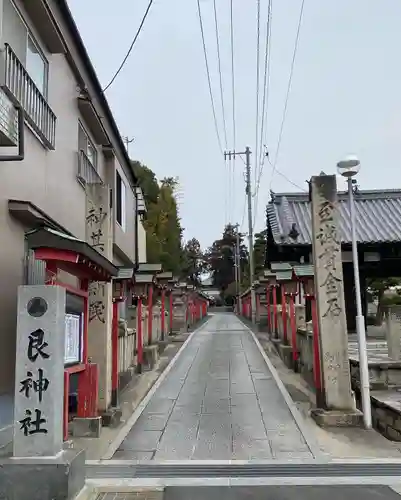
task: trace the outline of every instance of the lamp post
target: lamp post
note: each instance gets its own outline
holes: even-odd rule
[[[337,163],[338,172],[347,179],[348,184],[349,206],[351,222],[351,234],[353,263],[355,290],[356,306],[356,324],[359,352],[359,361],[362,403],[364,425],[366,429],[372,429],[372,423],[368,363],[366,341],[365,322],[362,310],[358,257],[356,233],[355,208],[352,184],[352,178],[360,171],[360,162],[356,156],[349,156]]]

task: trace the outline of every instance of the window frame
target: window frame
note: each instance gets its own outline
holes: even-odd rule
[[[126,206],[127,196],[126,198],[127,190],[126,185],[121,175],[116,168],[116,222],[121,228],[125,233],[126,227]],[[120,182],[121,187],[120,192],[118,187]],[[120,211],[120,217],[118,216]]]
[[[78,144],[79,142],[79,134],[81,129],[83,133],[86,140],[86,150],[83,150],[84,153],[94,169],[98,172],[98,152],[94,142],[86,130],[81,120],[79,118],[78,121]],[[88,154],[88,144],[90,145],[93,150],[95,154],[95,161],[94,163],[92,162],[90,157]],[[78,146],[80,150],[82,149],[79,143]]]
[[[9,0],[11,5],[20,19],[26,30],[25,58],[24,67],[33,82],[32,74],[28,71],[27,64],[28,50],[29,38],[33,44],[36,48],[38,52],[44,63],[45,69],[44,81],[44,85],[43,94],[38,87],[38,90],[48,103],[49,74],[49,61],[45,55],[40,43],[37,40],[31,29],[28,25],[21,12],[14,0]],[[2,25],[1,27],[0,34],[2,34]]]
[[[22,19],[27,30],[26,45],[26,55],[25,68],[28,74],[36,86],[38,90],[48,102],[49,67],[49,63],[42,50],[31,31],[23,19]],[[44,74],[43,76],[44,80],[43,85],[43,92],[37,87],[37,83],[34,80],[31,73],[28,68],[28,63],[29,41],[36,49],[38,54],[42,60],[44,64]]]

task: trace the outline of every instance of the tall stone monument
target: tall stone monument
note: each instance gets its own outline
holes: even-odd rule
[[[6,498],[24,500],[55,500],[73,498],[84,485],[85,479],[85,453],[81,451],[63,449],[64,387],[65,319],[66,296],[64,287],[50,285],[19,286],[18,297],[14,417],[13,458],[0,460],[0,498]]]
[[[356,410],[354,397],[351,388],[350,368],[348,354],[348,343],[344,296],[342,264],[336,179],[336,175],[322,175],[312,177],[311,182],[312,214],[312,236],[313,258],[315,273],[315,291],[318,311],[320,350],[320,354],[324,407],[314,410],[312,414],[318,423],[322,425],[356,425],[360,423],[361,413]]]
[[[100,282],[91,282],[89,286],[89,317],[88,340],[88,353],[93,363],[97,363],[99,367],[99,408],[103,413],[107,410],[111,401],[111,365],[112,361],[111,350],[112,297],[112,287],[110,283]],[[112,238],[112,221],[110,205],[110,186],[99,184],[87,184],[86,189],[86,241],[101,254],[109,260],[113,261]]]

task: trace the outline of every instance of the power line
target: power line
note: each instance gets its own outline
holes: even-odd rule
[[[219,33],[217,14],[216,0],[213,1],[214,10],[215,30],[216,36],[217,53],[218,63],[219,78],[220,88],[220,93],[222,113],[225,144],[225,149],[229,148],[228,147],[227,140],[227,133],[225,113],[224,99],[223,94],[224,94],[223,89],[222,73],[221,68],[220,46]]]
[[[254,225],[256,220],[258,208],[258,198],[260,186],[265,160],[268,154],[268,152],[263,156],[263,141],[265,121],[267,118],[267,112],[269,92],[270,82],[270,56],[271,20],[272,0],[269,0],[268,7],[268,14],[266,26],[265,58],[264,63],[263,95],[262,104],[262,119],[260,135],[260,152],[256,151],[256,161],[258,162],[255,166],[255,175],[258,169],[258,171],[255,189],[254,212]]]
[[[129,48],[129,49],[120,66],[109,83],[108,84],[103,90],[104,93],[113,83],[123,68],[127,60],[130,55],[135,44],[138,38],[147,17],[154,0],[150,0],[139,27]]]
[[[255,150],[255,170],[254,174],[255,180],[255,186],[256,188],[257,174],[257,162],[259,146],[258,142],[259,132],[259,101],[260,67],[260,0],[257,0],[257,24],[256,28],[257,34],[256,57],[256,127]]]
[[[200,5],[200,0],[197,0],[198,14],[200,26],[205,63],[207,75],[209,92],[210,96],[211,103],[214,122],[218,143],[221,153],[224,155],[221,141],[216,115],[216,111],[215,106],[212,89],[211,80],[206,48],[202,16]]]
[[[292,185],[298,189],[302,191],[306,192],[308,191],[304,188],[303,188],[294,182],[287,176],[282,172],[276,168],[276,173],[283,178]],[[268,159],[269,164],[273,167],[273,164]]]
[[[266,155],[263,155],[263,145],[264,129],[267,118],[269,101],[270,79],[271,46],[271,29],[272,7],[272,0],[269,0],[268,7],[268,14],[266,30],[265,56],[263,94],[262,103],[262,118],[260,138],[259,167],[259,174],[258,183],[260,183],[260,177],[261,177]],[[267,134],[266,132],[265,143],[267,145]]]
[[[277,147],[276,149],[272,172],[271,174],[270,189],[272,185],[274,174],[275,173],[282,139],[283,132],[286,116],[291,87],[292,80],[295,63],[299,41],[301,27],[305,0],[302,0],[298,23],[296,36],[293,54],[290,72],[287,90],[285,102],[279,136]]]
[[[235,101],[236,103],[235,94],[235,84],[234,45],[234,31],[233,8],[233,0],[230,0],[230,40],[231,62],[231,81],[232,103],[232,124],[233,144],[233,148],[236,152],[236,110]],[[235,172],[236,156],[234,156],[229,174],[232,179],[232,188],[235,193]]]

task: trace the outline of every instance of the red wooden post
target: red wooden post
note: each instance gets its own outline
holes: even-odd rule
[[[152,342],[152,338],[153,318],[153,285],[149,285],[148,296],[148,343],[150,346]]]
[[[281,293],[282,313],[283,333],[283,338],[284,344],[288,344],[287,325],[287,318],[286,305],[285,288],[284,284],[281,284]]]
[[[292,351],[294,364],[298,359],[297,341],[296,337],[297,331],[296,325],[295,308],[295,298],[294,294],[290,294],[290,318],[292,338]],[[295,365],[293,366],[296,367]]]
[[[112,382],[111,401],[111,405],[115,407],[118,405],[118,302],[113,300],[113,305],[112,312],[113,310],[112,325],[112,377],[111,384]]]
[[[310,297],[311,303],[312,322],[313,328],[313,363],[314,379],[316,394],[316,401],[317,407],[324,407],[324,397],[321,378],[321,366],[319,342],[319,334],[318,317],[316,300],[314,296]]]
[[[170,328],[170,334],[174,333],[173,332],[173,295],[172,291],[170,291],[169,300],[169,304],[170,314],[169,318]]]
[[[137,369],[138,373],[142,373],[143,355],[143,343],[142,320],[142,297],[138,297],[137,310]]]
[[[165,336],[165,290],[163,286],[161,294],[161,340],[164,340]]]
[[[260,297],[259,293],[256,293],[256,318],[257,322],[260,318],[259,319],[260,311]]]
[[[64,441],[67,441],[69,436],[69,430],[68,432],[69,422],[68,420],[69,418],[69,372],[65,371],[64,371],[64,394],[63,417],[63,437]]]
[[[80,372],[78,384],[78,416],[85,418],[97,416],[98,394],[98,365],[93,363],[88,363],[86,366],[84,371]]]
[[[267,307],[268,325],[268,330],[270,334],[271,332],[271,316],[270,297],[270,288],[268,287],[266,287],[266,295]]]
[[[274,328],[275,338],[279,337],[278,336],[278,324],[277,297],[277,287],[275,284],[273,287],[273,308],[274,324]]]
[[[88,359],[88,339],[89,317],[89,304],[88,295],[89,281],[86,279],[82,279],[80,285],[81,285],[81,289],[85,294],[84,298],[83,329],[83,346],[82,350],[83,356],[82,362],[87,365]]]

